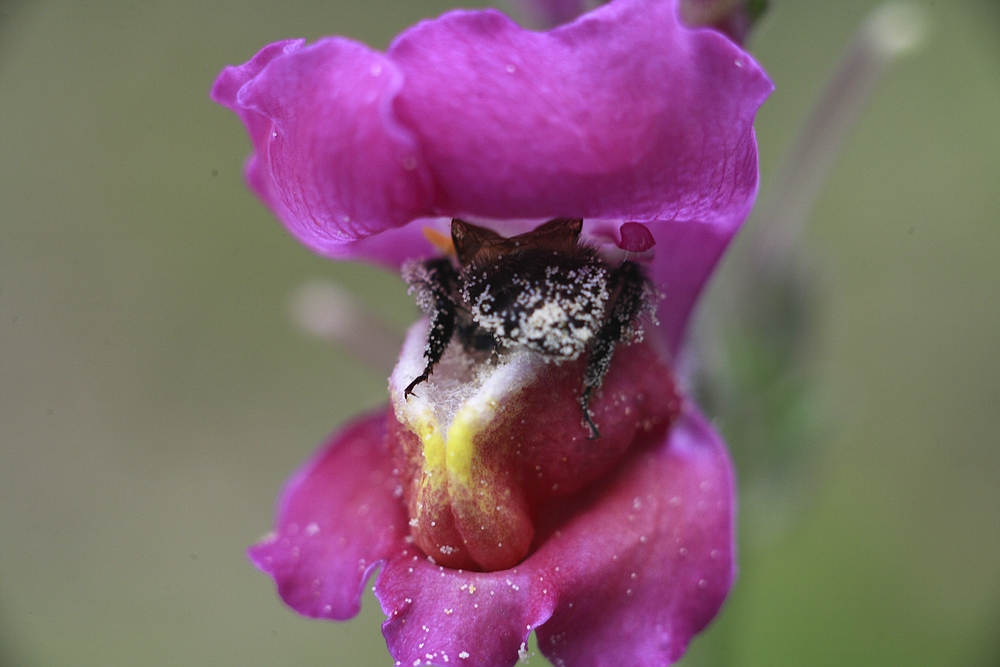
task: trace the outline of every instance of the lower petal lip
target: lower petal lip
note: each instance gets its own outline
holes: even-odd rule
[[[341,620],[355,616],[360,608],[360,598],[365,582],[380,561],[405,548],[407,543],[407,518],[385,438],[386,412],[382,409],[358,419],[343,429],[289,480],[279,499],[275,529],[247,554],[255,565],[273,577],[283,600],[299,613],[309,616]]]
[[[587,491],[584,495],[554,506],[543,519],[538,550],[514,568],[493,572],[473,572],[440,567],[410,548],[389,559],[376,581],[375,592],[387,616],[383,630],[395,659],[404,664],[443,664],[441,656],[466,655],[473,665],[513,664],[530,632],[537,628],[540,650],[556,664],[632,666],[638,664],[670,664],[682,654],[692,636],[704,627],[721,606],[734,577],[733,480],[731,465],[722,442],[689,403],[668,436],[636,450],[612,476]]]
[[[669,367],[645,344],[620,345],[608,375],[593,397],[592,414],[602,426],[602,438],[592,441],[581,410],[584,359],[556,364],[532,352],[506,353],[496,366],[488,365],[471,374],[461,345],[451,345],[429,378],[407,397],[404,389],[423,366],[424,343],[429,325],[425,319],[413,326],[389,385],[395,417],[390,423],[389,442],[395,449],[415,543],[437,563],[448,567],[491,571],[514,567],[537,546],[534,522],[548,500],[575,493],[612,471],[637,441],[664,433],[681,406]]]
[[[249,552],[256,565],[273,577],[284,600],[302,614],[343,620],[357,613],[365,581],[381,563],[375,591],[387,616],[383,631],[395,660],[408,664],[441,664],[444,659],[485,667],[515,662],[531,631],[537,628],[541,650],[553,660],[578,665],[667,664],[680,656],[690,638],[714,616],[731,586],[734,569],[732,469],[723,443],[690,403],[681,402],[672,407],[673,425],[638,429],[628,448],[605,475],[573,493],[554,495],[532,515],[533,531],[528,556],[502,569],[480,572],[446,567],[432,561],[412,542],[405,490],[406,468],[391,450],[386,425],[398,424],[393,410],[375,412],[344,429],[291,479],[281,497],[275,531]],[[628,393],[633,397],[650,393],[631,384],[649,368],[652,351],[636,344],[623,348],[617,372],[630,383],[628,392],[619,391],[615,371],[608,374],[608,408]],[[582,436],[574,442],[587,444],[585,427],[577,423]],[[552,419],[551,409],[540,412]]]

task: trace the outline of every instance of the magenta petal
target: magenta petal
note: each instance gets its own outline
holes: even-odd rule
[[[247,126],[255,150],[247,165],[247,179],[259,196],[276,212],[293,235],[320,254],[337,255],[343,244],[371,235],[429,213],[432,184],[415,136],[398,122],[393,112],[393,102],[404,81],[400,71],[386,56],[360,44],[341,38],[328,38],[306,47],[300,40],[266,46],[249,64],[224,70],[212,91],[213,99],[235,111]]]
[[[635,252],[640,253],[650,249],[654,246],[656,242],[652,234],[646,226],[642,224],[633,222],[625,222],[620,227],[619,232],[621,237],[618,244],[620,248],[629,252]]]
[[[728,592],[734,576],[734,485],[731,464],[721,439],[691,406],[671,429],[665,443],[634,456],[610,484],[595,495],[591,505],[575,514],[528,562],[553,574],[559,593],[558,606],[551,619],[538,630],[539,648],[554,664],[569,667],[627,667],[670,664],[682,655],[691,637],[713,618]]]
[[[448,569],[433,564],[417,550],[410,548],[387,562],[376,581],[375,592],[387,617],[382,630],[397,665],[411,666],[456,664],[465,667],[500,667],[514,664],[525,647],[531,631],[551,617],[556,591],[530,567],[486,573]]]
[[[317,455],[289,480],[280,498],[275,530],[261,542],[249,549],[248,554],[256,566],[273,577],[283,601],[303,615],[343,620],[358,614],[364,584],[380,561],[404,548],[408,530],[406,513],[400,499],[402,491],[392,470],[392,457],[385,444],[386,416],[384,410],[355,421],[336,435]]]
[[[644,261],[648,275],[652,278],[663,295],[658,308],[656,334],[666,341],[669,354],[674,357],[681,346],[690,316],[700,294],[725,250],[739,228],[742,219],[734,218],[726,224],[701,224],[689,221],[669,220],[646,223],[596,221],[584,227],[591,237],[605,243],[612,242],[624,250],[637,251],[652,240],[652,246],[647,250],[652,260]],[[645,233],[637,231],[645,227]]]
[[[433,249],[419,236],[422,217],[459,215],[477,218],[542,220],[556,216],[648,223],[658,243],[671,234],[656,228],[676,223],[713,227],[711,234],[727,242],[749,210],[757,185],[756,148],[752,128],[754,114],[772,86],[753,58],[712,30],[691,30],[678,23],[676,3],[659,0],[617,0],[546,34],[524,30],[496,11],[452,12],[404,31],[385,55],[343,38],[327,38],[306,47],[301,40],[271,44],[245,65],[224,69],[213,89],[213,99],[235,111],[246,125],[255,149],[246,165],[249,184],[304,244],[323,255],[340,258],[361,258],[396,267],[403,258],[424,256]],[[681,312],[673,311],[681,331],[689,295],[681,294]],[[701,281],[708,274],[700,264],[694,273]],[[722,250],[712,246],[712,260]]]
[[[244,122],[254,146],[266,145],[271,128],[271,120],[251,108],[242,105],[237,101],[241,88],[255,77],[273,60],[286,54],[293,53],[302,47],[304,40],[287,40],[267,45],[249,61],[243,65],[226,67],[217,77],[210,94],[212,100],[232,110]]]
[[[405,82],[395,102],[400,119],[422,139],[422,147],[436,181],[436,209],[446,214],[469,213],[499,219],[561,216],[648,221],[677,219],[730,226],[742,220],[756,191],[757,166],[752,124],[755,111],[773,87],[756,62],[718,33],[679,26],[675,4],[658,0],[617,0],[549,33],[528,32],[497,11],[453,12],[411,28],[396,40],[387,54],[404,72]]]
[[[553,509],[548,519],[552,524],[539,549],[514,569],[487,573],[447,569],[434,564],[412,547],[388,561],[379,575],[375,591],[388,618],[382,629],[398,665],[466,664],[476,667],[502,667],[514,664],[531,630],[537,628],[540,649],[557,665],[568,667],[627,667],[670,664],[681,656],[692,636],[714,617],[728,592],[734,577],[734,484],[731,464],[721,439],[690,404],[662,443],[635,453],[611,479]]]
[[[699,297],[720,258],[738,229],[738,224],[727,226],[694,224],[676,221],[649,224],[656,241],[654,249],[655,257],[649,268],[650,276],[663,292],[664,296],[658,307],[657,314],[660,335],[666,340],[669,352],[676,356],[683,342],[688,322]]]

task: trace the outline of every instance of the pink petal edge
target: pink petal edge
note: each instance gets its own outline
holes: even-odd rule
[[[401,488],[393,471],[392,458],[385,445],[386,413],[384,408],[352,422],[333,436],[287,483],[279,499],[274,531],[248,550],[249,557],[257,567],[273,577],[281,597],[292,608],[306,616],[344,620],[358,614],[364,585],[380,562],[405,548],[408,533],[407,518],[401,499]]]

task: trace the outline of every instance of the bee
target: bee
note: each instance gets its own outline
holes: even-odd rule
[[[451,235],[458,262],[447,256],[404,265],[403,276],[422,311],[431,319],[425,355],[424,371],[407,386],[403,396],[408,397],[418,385],[428,379],[454,337],[472,354],[487,354],[494,360],[511,351],[526,349],[555,362],[572,361],[587,353],[580,403],[593,440],[601,436],[589,410],[590,399],[607,374],[616,344],[642,340],[641,316],[652,313],[659,295],[637,262],[623,261],[615,267],[600,256],[596,248],[580,241],[582,219],[555,218],[532,231],[508,238],[456,218],[452,220]]]

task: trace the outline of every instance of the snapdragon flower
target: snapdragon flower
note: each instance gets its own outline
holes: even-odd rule
[[[720,608],[735,574],[733,471],[724,444],[675,383],[673,366],[692,308],[718,259],[750,210],[757,189],[757,155],[751,122],[772,85],[752,58],[718,32],[684,27],[674,1],[616,0],[547,33],[524,30],[497,11],[454,11],[406,30],[382,53],[343,38],[274,43],[246,63],[221,72],[212,97],[243,119],[254,147],[246,168],[248,183],[297,239],[316,252],[335,259],[361,259],[394,269],[448,253],[451,218],[463,218],[506,237],[530,231],[550,218],[583,219],[580,242],[596,249],[609,267],[629,256],[643,262],[645,274],[663,296],[641,342],[619,344],[590,405],[601,436],[592,439],[579,409],[586,357],[554,360],[526,349],[504,350],[498,359],[472,359],[456,341],[417,392],[405,391],[423,367],[430,323],[424,318],[412,327],[390,381],[390,405],[343,427],[285,486],[272,533],[249,551],[253,562],[273,577],[285,602],[307,616],[344,620],[357,614],[364,584],[378,568],[374,591],[387,617],[382,629],[397,665],[509,666],[523,655],[530,632],[537,630],[540,650],[558,666],[671,664]]]

